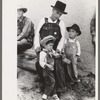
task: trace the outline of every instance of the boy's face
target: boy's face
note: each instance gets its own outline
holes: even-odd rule
[[[54,21],[59,19],[62,14],[62,13],[58,11],[55,9],[53,9],[52,12],[52,17]]]
[[[48,43],[50,44],[45,45],[45,49],[49,51],[51,51],[53,48],[53,43]]]
[[[68,34],[69,36],[69,38],[73,39],[79,34],[75,31],[77,30],[71,29],[70,29]]]
[[[23,16],[24,12],[22,10],[18,9],[17,11],[18,13],[17,17],[19,18]]]

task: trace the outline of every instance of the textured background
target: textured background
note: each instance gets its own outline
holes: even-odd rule
[[[82,52],[81,56],[83,60],[83,65],[87,68],[88,68],[94,73],[95,66],[94,63],[94,51],[93,46],[91,42],[90,26],[90,22],[94,13],[96,5],[95,7],[95,4],[96,0],[61,0],[67,4],[66,10],[65,11],[69,13],[66,15],[61,16],[61,18],[65,23],[66,27],[72,25],[73,23],[77,23],[79,25],[82,32],[82,34],[78,39],[80,42],[82,50]],[[49,16],[51,14],[52,8],[50,6],[55,4],[56,0],[18,0],[18,6],[20,5],[24,6],[28,8],[28,12],[25,15],[30,18],[33,22],[35,26],[35,32],[37,27],[37,26],[41,18],[43,18],[45,16]],[[66,33],[67,35],[67,30]]]

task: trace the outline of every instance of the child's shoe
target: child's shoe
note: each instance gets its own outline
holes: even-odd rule
[[[42,100],[47,100],[47,95],[45,94],[42,95]]]
[[[56,95],[58,94],[54,94],[53,97],[54,100],[60,100],[58,96]]]

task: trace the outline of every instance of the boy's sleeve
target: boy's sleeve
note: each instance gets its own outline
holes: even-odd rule
[[[77,48],[78,50],[76,55],[79,56],[80,56],[81,52],[81,47],[79,41],[76,41]]]
[[[46,59],[46,53],[42,51],[40,53],[39,59],[39,63],[42,68],[45,68],[46,62],[47,64]]]

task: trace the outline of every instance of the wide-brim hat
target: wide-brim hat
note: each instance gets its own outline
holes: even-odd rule
[[[57,1],[55,5],[56,6],[52,6],[51,4],[51,8],[52,7],[63,14],[67,14],[67,12],[64,12],[65,8],[66,8],[66,4],[60,1]]]
[[[77,30],[76,31],[78,34],[78,36],[81,35],[81,31],[78,25],[76,24],[74,24],[70,27],[68,27],[66,28],[69,33],[70,28],[71,29]]]
[[[27,12],[27,8],[25,7],[20,6],[16,9],[22,10],[24,13]]]
[[[44,46],[45,46],[47,42],[52,40],[54,42],[55,41],[55,37],[54,37],[51,35],[44,37],[40,42],[41,45]]]

